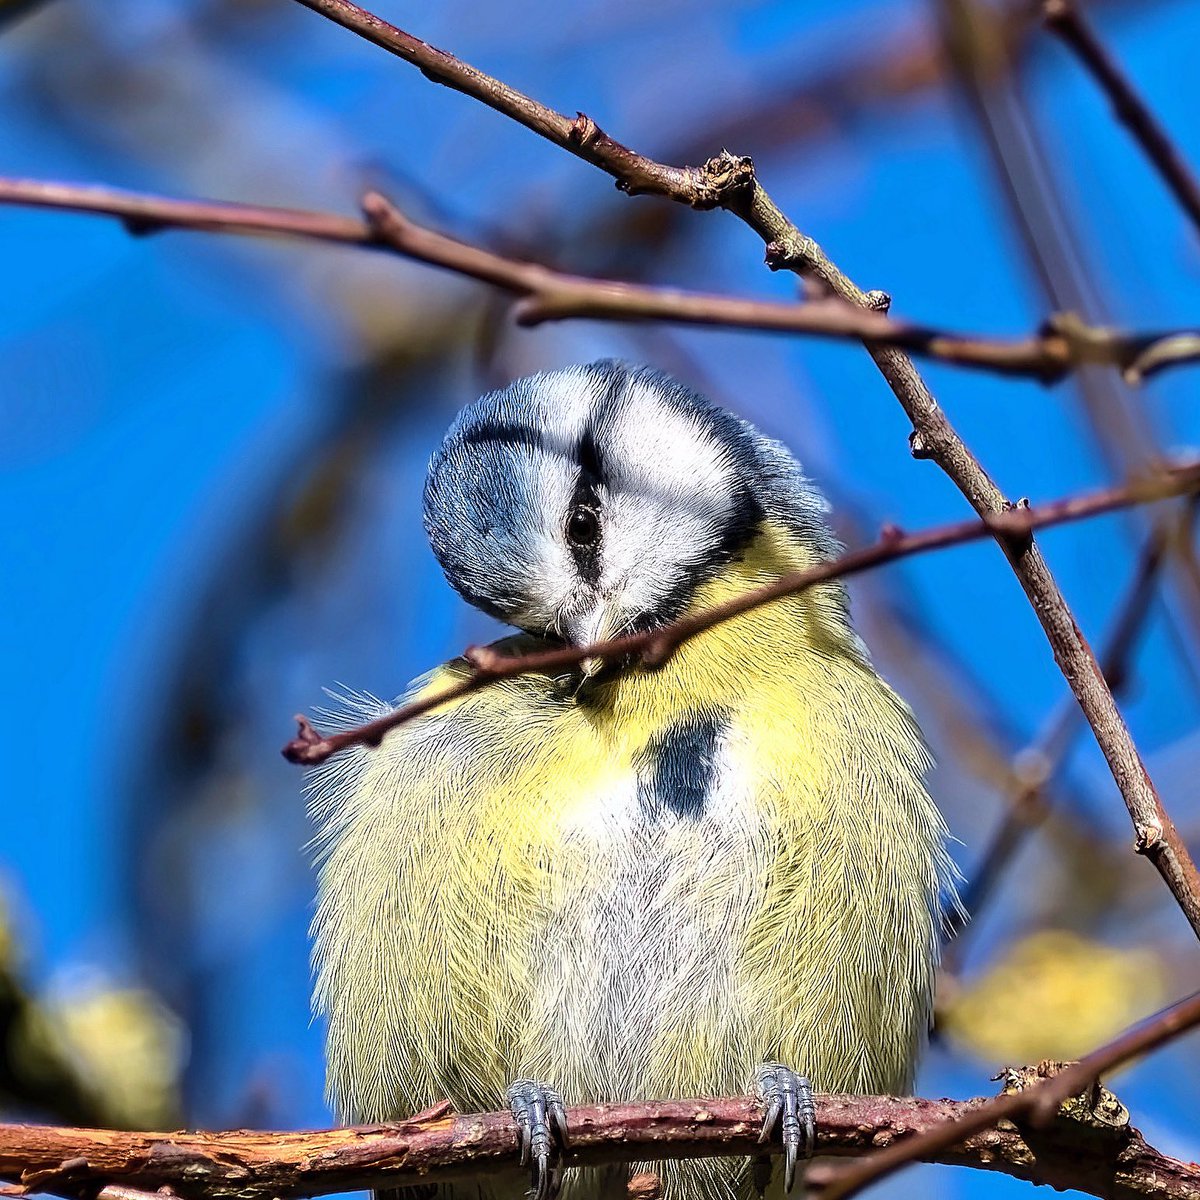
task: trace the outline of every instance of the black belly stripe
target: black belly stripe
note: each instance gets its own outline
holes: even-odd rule
[[[700,818],[716,783],[718,746],[729,726],[728,714],[722,710],[705,710],[687,714],[666,731],[649,742],[638,757],[638,798],[643,809],[650,817],[662,817],[670,813],[682,818]]]

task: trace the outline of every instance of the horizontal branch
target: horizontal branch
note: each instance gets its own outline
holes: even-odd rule
[[[853,1096],[818,1096],[815,1115],[818,1157],[872,1154],[842,1170],[819,1163],[808,1170],[808,1186],[822,1189],[822,1200],[843,1200],[871,1181],[916,1160],[996,1169],[1030,1181],[1090,1192],[1107,1200],[1194,1200],[1200,1193],[1200,1167],[1167,1158],[1146,1144],[1117,1100],[1099,1088],[1100,1074],[1164,1044],[1200,1024],[1200,992],[1122,1034],[1078,1063],[1059,1069],[1053,1063],[1006,1073],[1006,1093],[994,1099],[961,1102]],[[0,1125],[0,1178],[13,1182],[6,1195],[46,1192],[81,1197],[112,1188],[108,1200],[139,1200],[128,1193],[165,1189],[187,1198],[258,1200],[321,1195],[370,1187],[398,1187],[517,1171],[517,1126],[508,1112],[455,1116],[447,1101],[404,1122],[319,1132],[131,1133],[31,1125]],[[760,1103],[751,1097],[595,1105],[568,1109],[570,1144],[566,1165],[763,1154]]]
[[[1071,314],[1058,314],[1039,333],[1022,338],[993,338],[895,320],[886,315],[887,297],[880,292],[877,310],[865,309],[832,295],[803,303],[787,303],[647,286],[577,276],[508,258],[421,227],[408,219],[384,196],[373,192],[364,197],[363,208],[379,239],[407,257],[472,277],[522,297],[515,309],[517,322],[526,326],[568,318],[653,321],[813,335],[904,349],[948,364],[1055,382],[1083,364],[1116,366],[1129,381],[1138,381],[1154,371],[1200,359],[1200,331],[1176,330],[1133,334],[1088,326]]]
[[[19,178],[0,178],[0,203],[113,217],[121,221],[132,234],[147,234],[171,228],[256,236],[291,236],[345,244],[374,245],[376,240],[370,227],[360,219],[323,212],[218,201],[174,198],[108,187]]]
[[[581,646],[564,646],[521,656],[505,656],[485,647],[470,647],[464,655],[472,670],[460,682],[402,705],[383,717],[353,729],[321,736],[306,718],[298,715],[299,735],[283,748],[283,755],[294,763],[313,765],[352,745],[377,746],[387,732],[448,702],[503,679],[534,672],[545,673],[569,670],[587,659],[632,660],[649,667],[659,666],[686,641],[743,613],[830,580],[847,577],[888,562],[997,535],[1017,543],[1039,529],[1091,517],[1128,506],[1200,491],[1200,460],[1193,460],[1141,480],[1082,495],[1072,496],[1032,507],[1018,507],[909,534],[889,526],[877,542],[779,579],[726,602],[659,628]]]
[[[485,282],[517,296],[516,320],[526,326],[573,317],[613,321],[651,321],[816,336],[899,348],[952,365],[1054,383],[1082,365],[1112,365],[1131,383],[1168,368],[1200,361],[1200,328],[1130,332],[1086,325],[1071,313],[1053,316],[1042,331],[1023,337],[993,337],[892,319],[884,311],[864,309],[833,296],[798,304],[643,285],[579,276],[497,254],[414,224],[378,192],[364,196],[367,221],[334,213],[161,196],[102,187],[37,180],[0,178],[0,203],[115,217],[136,235],[179,229],[248,236],[283,236],[387,250]]]
[[[456,1116],[443,1109],[406,1122],[317,1132],[135,1133],[28,1125],[0,1125],[0,1175],[18,1184],[6,1194],[98,1195],[102,1200],[145,1200],[160,1187],[195,1200],[263,1200],[315,1196],[374,1187],[396,1188],[518,1171],[516,1126],[508,1113]],[[1110,1129],[1062,1116],[1041,1130],[1022,1132],[1011,1126],[972,1136],[929,1157],[927,1161],[1001,1172],[1036,1183],[1085,1191],[1108,1200],[1193,1200],[1200,1188],[1200,1168],[1162,1155],[1127,1124]],[[757,1142],[762,1112],[753,1098],[598,1105],[567,1109],[572,1142],[566,1160],[569,1165],[634,1162],[674,1157],[761,1156],[765,1149]],[[817,1097],[817,1154],[824,1156],[857,1155],[879,1145],[906,1144],[936,1128],[983,1110],[990,1102],[854,1096]]]

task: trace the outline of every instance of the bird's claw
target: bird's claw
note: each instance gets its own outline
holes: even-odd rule
[[[756,1089],[764,1107],[764,1117],[759,1139],[760,1144],[767,1144],[778,1124],[784,1151],[784,1191],[791,1192],[794,1182],[798,1158],[802,1152],[805,1159],[813,1157],[816,1136],[815,1105],[810,1081],[781,1063],[771,1062],[759,1067],[755,1077]]]
[[[531,1080],[517,1080],[508,1087],[507,1093],[510,1109],[518,1126],[521,1166],[532,1165],[532,1185],[530,1195],[533,1200],[555,1200],[560,1189],[562,1175],[561,1152],[569,1143],[565,1106],[558,1092],[544,1084]]]

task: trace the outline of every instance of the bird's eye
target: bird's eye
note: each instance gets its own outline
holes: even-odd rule
[[[572,544],[582,547],[592,547],[598,542],[600,530],[598,515],[595,510],[585,505],[578,505],[570,513],[566,527],[566,536]]]

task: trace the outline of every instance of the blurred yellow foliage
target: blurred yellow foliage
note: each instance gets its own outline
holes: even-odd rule
[[[176,1123],[179,1109],[178,1083],[186,1050],[186,1034],[180,1020],[152,993],[143,989],[117,987],[97,972],[78,970],[63,979],[44,1000],[34,1029],[26,1031],[31,1041],[50,1048],[69,1063],[113,1124],[130,1128],[157,1128]]]
[[[1106,1042],[1123,1029],[1164,1004],[1168,982],[1162,962],[1149,950],[1116,948],[1060,929],[1035,932],[1014,944],[980,976],[959,986],[939,1014],[942,1027],[954,1040],[990,1062],[1007,1065],[1050,1059],[1075,1059]]]
[[[2,885],[0,887],[0,971],[10,969],[14,964],[16,953],[15,933],[8,898]]]
[[[29,915],[15,881],[0,868],[0,973],[14,975],[26,966],[31,935]]]

